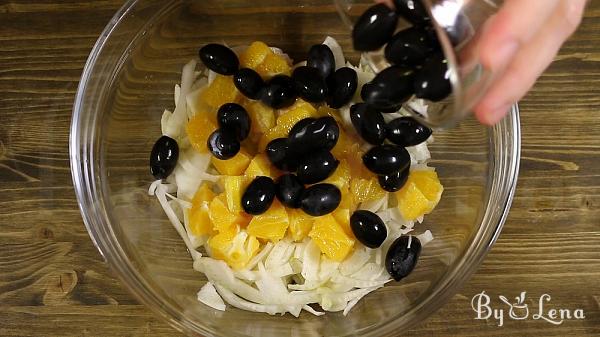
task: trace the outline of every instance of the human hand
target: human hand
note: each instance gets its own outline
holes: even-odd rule
[[[505,116],[512,105],[523,97],[531,88],[537,79],[550,64],[567,38],[575,31],[581,21],[587,0],[505,0],[501,8],[485,25],[476,50],[481,64],[492,72],[494,79],[488,91],[474,108],[474,112],[478,120],[483,124],[492,125],[498,122]]]

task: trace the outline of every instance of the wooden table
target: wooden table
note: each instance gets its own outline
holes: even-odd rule
[[[123,1],[116,0],[86,1],[21,0],[0,2],[0,335],[39,336],[93,335],[98,336],[172,336],[178,334],[143,306],[137,303],[109,271],[89,238],[81,219],[73,191],[69,166],[68,141],[72,103],[84,62],[99,33]],[[600,115],[600,2],[592,2],[577,34],[568,42],[555,62],[521,104],[523,133],[523,145],[520,180],[513,206],[500,239],[470,282],[441,310],[407,334],[418,336],[447,335],[600,336]],[[484,290],[496,296],[500,294],[512,299],[522,291],[527,291],[527,303],[537,311],[537,300],[544,292],[553,296],[544,311],[554,308],[584,309],[585,318],[554,325],[542,320],[514,321],[506,316],[503,328],[494,320],[475,320],[470,298]]]

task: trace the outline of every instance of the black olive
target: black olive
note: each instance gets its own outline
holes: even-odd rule
[[[306,101],[314,103],[319,103],[326,100],[328,89],[325,80],[317,69],[309,66],[302,66],[297,68],[293,71],[292,78],[294,81],[297,95]]]
[[[347,67],[342,67],[334,72],[327,80],[329,92],[329,96],[327,100],[328,105],[332,108],[337,109],[347,104],[353,97],[357,89],[358,83],[358,79],[356,71],[354,69]]]
[[[300,159],[298,164],[297,173],[299,181],[305,184],[313,184],[321,181],[329,177],[336,169],[339,163],[329,151],[322,150],[315,153],[309,153]]]
[[[319,118],[298,128],[294,127],[290,132],[288,137],[289,147],[292,153],[299,154],[307,154],[319,150],[324,150],[329,151],[335,146],[339,137],[339,127],[336,122],[332,117],[328,116]]]
[[[411,160],[408,151],[403,147],[395,145],[385,144],[383,145],[375,146],[368,151],[362,156],[363,164],[373,173],[381,175],[389,175],[404,169],[410,165]]]
[[[296,171],[298,163],[297,162],[297,158],[290,153],[288,145],[288,140],[285,138],[277,138],[268,143],[266,148],[266,152],[267,156],[271,162],[274,166],[281,170],[288,171]]]
[[[423,25],[428,24],[431,20],[428,12],[421,0],[394,0],[394,3],[397,13],[410,22],[416,25]]]
[[[432,135],[432,130],[418,122],[418,121],[411,117],[400,117],[389,122],[387,126],[387,137],[394,144],[406,147],[417,145],[427,140]]]
[[[339,206],[341,199],[341,192],[335,185],[324,183],[313,185],[305,189],[301,196],[301,209],[306,213],[313,216],[321,216],[332,212]]]
[[[217,113],[217,120],[220,128],[229,130],[234,133],[239,141],[246,139],[250,131],[251,125],[251,120],[247,112],[241,105],[234,103],[226,103],[220,107]]]
[[[299,121],[293,126],[287,136],[292,135],[297,135],[300,133],[304,134],[306,131],[306,127],[310,124],[316,120],[316,118],[309,117],[303,119]]]
[[[300,201],[302,193],[304,190],[304,186],[295,175],[291,174],[286,174],[279,177],[276,182],[277,188],[277,197],[285,206],[293,208],[300,208]]]
[[[223,45],[212,43],[214,44],[208,44],[199,49],[199,56],[206,67],[215,72],[224,75],[233,75],[238,70],[239,64],[238,58],[232,50]]]
[[[384,223],[379,216],[374,213],[367,210],[356,210],[350,218],[350,224],[352,231],[357,239],[365,246],[371,248],[378,248],[385,240],[387,236],[387,229]]]
[[[397,14],[384,4],[376,4],[365,11],[360,17],[354,26],[352,34],[354,49],[360,51],[371,51],[376,50],[383,46],[392,36],[396,28],[398,20]]]
[[[378,180],[381,187],[386,191],[391,192],[395,192],[401,189],[405,184],[408,178],[409,174],[409,166],[404,169],[393,173],[389,175],[382,175],[378,176]]]
[[[421,244],[418,238],[415,237],[401,236],[392,243],[386,255],[385,264],[388,273],[397,281],[399,281],[410,274],[414,268],[418,260],[421,250]],[[410,241],[410,247],[408,246]]]
[[[173,139],[167,136],[163,135],[154,143],[150,156],[150,170],[152,175],[157,179],[165,179],[172,173],[176,166],[179,154],[179,148],[177,142]]]
[[[428,33],[424,30],[414,27],[410,27],[395,34],[385,48],[385,58],[391,63],[398,65],[414,68],[422,64],[430,53],[432,53],[435,49],[435,45],[432,45]]]
[[[315,68],[318,70],[323,78],[327,78],[336,68],[335,59],[333,53],[330,48],[326,45],[322,44],[318,44],[312,46],[309,51],[307,61],[307,66]]]
[[[261,99],[263,103],[275,109],[284,108],[290,106],[295,102],[296,96],[294,82],[289,76],[283,75],[275,75],[264,87],[261,94]]]
[[[251,99],[256,100],[260,98],[261,91],[265,85],[265,83],[257,72],[251,69],[247,68],[242,68],[237,71],[234,76],[233,79],[234,84],[236,87],[242,94]]]
[[[235,156],[239,152],[240,148],[240,144],[235,133],[228,129],[219,128],[211,134],[208,138],[207,142],[207,146],[211,153],[217,158],[223,160],[229,159]]]
[[[350,109],[350,115],[352,123],[356,130],[364,140],[371,144],[376,145],[382,144],[386,136],[386,125],[382,115],[378,112],[372,109],[366,103],[359,103],[354,105]]]
[[[413,79],[414,75],[412,70],[408,68],[395,65],[387,68],[375,76],[373,80],[362,87],[361,96],[364,101],[375,108],[389,108],[403,103],[413,94]]]
[[[241,197],[242,207],[247,214],[258,215],[264,213],[271,206],[276,194],[276,186],[273,180],[270,177],[260,176],[254,179],[248,186]]]
[[[414,80],[414,90],[417,97],[436,102],[444,99],[452,92],[452,88],[450,80],[450,72],[448,68],[447,60],[440,54],[438,54],[426,60],[421,69],[415,73]]]
[[[371,108],[376,110],[377,111],[385,114],[386,113],[395,113],[399,111],[402,107],[402,104],[397,104],[399,105],[395,105],[383,108],[377,108],[371,107]]]

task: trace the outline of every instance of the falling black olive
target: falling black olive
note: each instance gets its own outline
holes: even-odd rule
[[[212,43],[214,44],[208,44],[199,49],[199,56],[206,67],[215,72],[224,75],[233,75],[238,70],[239,64],[238,58],[232,50],[223,45]]]
[[[422,64],[430,53],[431,53],[436,49],[430,40],[429,35],[426,31],[415,27],[410,27],[395,34],[385,48],[385,58],[391,63],[398,65],[414,68]]]
[[[385,263],[386,269],[391,276],[397,281],[399,281],[410,274],[414,268],[418,260],[421,250],[421,243],[417,237],[401,236],[392,243],[386,255]]]
[[[399,14],[408,21],[416,25],[423,25],[428,24],[431,20],[427,10],[423,4],[421,0],[394,0],[394,4],[397,12]]]
[[[367,210],[356,210],[350,218],[350,224],[352,231],[357,239],[364,245],[370,248],[378,248],[385,240],[387,236],[387,229],[384,223],[380,217],[374,213]]]
[[[275,109],[278,109],[290,106],[293,104],[296,98],[295,88],[293,80],[289,76],[283,75],[276,75],[266,84],[261,94],[261,99],[263,103]]]
[[[337,109],[347,104],[353,97],[357,89],[358,83],[358,79],[356,71],[354,69],[347,67],[342,67],[334,72],[327,80],[329,92],[329,96],[327,100],[328,105],[332,108]]]
[[[389,122],[387,126],[387,137],[394,144],[406,147],[417,145],[427,140],[432,135],[432,130],[418,122],[418,121],[411,117],[400,117]]]
[[[179,154],[179,147],[177,143],[173,138],[163,135],[155,143],[151,151],[150,160],[150,170],[152,175],[157,179],[165,179],[171,174],[176,166]]]
[[[383,46],[392,36],[396,28],[398,20],[397,14],[384,4],[376,4],[368,9],[360,16],[353,29],[352,36],[354,49],[360,51],[371,51],[376,50]]]
[[[395,192],[401,189],[405,184],[408,178],[409,174],[409,167],[404,168],[406,169],[396,172],[389,175],[382,175],[378,176],[378,180],[381,187],[386,191],[391,192]]]
[[[376,145],[382,144],[386,136],[386,125],[382,115],[378,112],[372,109],[365,103],[359,103],[354,105],[350,109],[350,115],[352,123],[356,130],[364,140],[371,144]]]
[[[271,206],[276,194],[276,186],[274,182],[270,177],[258,176],[250,183],[244,192],[241,199],[242,207],[246,213],[253,215],[258,215],[264,213]]]
[[[389,108],[403,103],[413,94],[413,71],[408,68],[395,65],[387,68],[375,76],[373,80],[362,87],[361,96],[364,101],[375,108]]]
[[[307,66],[315,68],[318,70],[323,78],[327,78],[336,68],[335,59],[333,53],[330,48],[326,45],[322,44],[318,44],[312,46],[309,51],[307,61]]]
[[[335,170],[340,162],[328,151],[322,150],[315,153],[309,153],[300,159],[298,164],[297,173],[299,181],[305,184],[313,184],[321,181],[329,177]]]
[[[236,134],[229,129],[225,129],[219,128],[210,135],[207,141],[207,146],[211,153],[217,158],[222,160],[226,160],[231,158],[235,156],[239,151],[241,146]]]
[[[438,54],[426,60],[421,69],[415,73],[414,82],[414,90],[417,97],[429,100],[436,102],[445,99],[452,92],[452,88],[450,80],[450,72],[448,68],[447,60],[440,54]]]
[[[286,206],[292,208],[300,208],[300,201],[302,193],[304,190],[304,186],[295,175],[291,174],[286,174],[279,177],[276,182],[277,188],[277,198]]]
[[[233,82],[236,87],[242,94],[251,99],[256,100],[260,98],[261,91],[265,85],[265,83],[257,72],[251,69],[247,68],[240,68],[235,74],[233,78]]]
[[[403,147],[395,145],[385,144],[383,145],[375,146],[368,151],[362,156],[363,164],[372,172],[379,175],[389,175],[404,169],[410,165],[410,156],[407,150]]]
[[[241,105],[234,103],[226,103],[220,107],[217,113],[217,120],[220,128],[227,129],[234,133],[239,141],[246,139],[250,131],[251,125],[251,120],[245,109]]]
[[[334,185],[326,183],[322,183],[313,185],[305,189],[301,196],[301,209],[306,213],[313,216],[321,216],[332,212],[339,206],[341,199],[341,191]]]
[[[296,171],[298,163],[298,158],[292,155],[289,150],[288,139],[284,138],[277,138],[268,143],[266,150],[266,154],[269,159],[274,166],[281,170],[293,172]]]
[[[335,146],[339,137],[339,127],[336,121],[332,117],[328,116],[319,118],[299,128],[294,127],[290,132],[288,137],[289,147],[292,153],[299,154],[308,154],[318,150],[324,150],[329,151]]]
[[[297,95],[306,101],[314,103],[320,103],[326,100],[328,89],[325,80],[317,68],[306,66],[302,66],[297,68],[293,71],[292,78],[294,81]]]

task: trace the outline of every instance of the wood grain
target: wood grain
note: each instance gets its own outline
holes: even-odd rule
[[[73,191],[69,167],[68,142],[72,103],[84,62],[99,33],[123,2],[115,0],[89,1],[61,1],[24,0],[0,2],[0,213],[0,336],[173,336],[179,334],[137,302],[108,269],[89,238],[81,219]],[[600,117],[600,3],[591,1],[581,27],[565,46],[556,60],[521,104],[523,137],[521,172],[515,200],[501,237],[475,275],[451,301],[423,323],[406,333],[411,336],[479,336],[485,334],[496,336],[598,336],[600,330]],[[505,327],[497,327],[495,321],[474,320],[470,302],[472,297],[483,290],[492,295],[504,295],[511,298],[527,290],[531,303],[543,293],[550,293],[554,306],[585,309],[586,319],[556,326],[540,321],[505,321]]]

